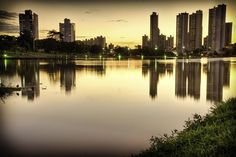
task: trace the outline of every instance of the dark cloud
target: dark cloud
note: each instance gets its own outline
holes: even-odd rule
[[[99,11],[99,9],[91,9],[93,10],[88,10],[83,13],[87,14],[90,14],[95,13]]]
[[[13,20],[17,18],[18,16],[18,14],[14,12],[9,12],[4,10],[0,10],[0,19],[3,20]]]
[[[122,19],[118,19],[116,20],[108,20],[108,22],[119,22],[117,23],[121,22],[124,22],[125,23],[129,21]]]
[[[15,25],[16,24],[9,23],[5,21],[0,21],[0,32],[5,33],[18,33],[19,31],[19,26]]]

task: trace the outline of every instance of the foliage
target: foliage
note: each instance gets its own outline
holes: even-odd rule
[[[211,112],[204,117],[199,116],[201,115],[195,114],[192,119],[190,119],[185,122],[184,130],[179,132],[180,131],[174,130],[170,136],[166,134],[160,137],[152,137],[150,141],[151,143],[150,148],[134,156],[139,157],[151,157],[155,156],[162,157],[186,157],[193,156],[200,157],[204,156],[211,157],[221,156],[228,157],[235,156],[236,152],[236,98],[232,98],[225,102],[220,103],[211,108]]]
[[[10,50],[15,51],[17,48],[17,38],[13,36],[4,35],[0,35],[0,52],[3,53],[5,51],[12,51]]]
[[[27,53],[29,50],[33,50],[33,45],[34,47],[33,43],[34,45],[34,40],[31,33],[30,32],[25,30],[22,34],[20,34],[19,38],[18,36],[18,40],[19,46],[21,46]]]

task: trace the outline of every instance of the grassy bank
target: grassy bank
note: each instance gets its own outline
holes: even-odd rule
[[[193,156],[210,157],[218,156],[227,157],[231,157],[236,156],[236,98],[233,98],[218,104],[211,108],[210,113],[203,117],[199,115],[195,114],[192,119],[185,122],[184,130],[180,131],[174,130],[170,136],[166,135],[159,137],[152,137],[150,141],[151,143],[150,148],[134,156],[139,157],[189,157]]]

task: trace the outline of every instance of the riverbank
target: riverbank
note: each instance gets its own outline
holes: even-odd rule
[[[100,59],[105,58],[103,59],[108,59],[112,58],[113,59],[126,59],[130,58],[133,59],[171,59],[175,58],[182,59],[188,59],[193,58],[197,59],[202,58],[209,58],[228,57],[236,57],[236,56],[214,56],[166,56],[168,55],[162,56],[153,56],[137,55],[127,56],[119,55],[115,56],[104,54],[96,54],[98,55],[92,54],[75,54],[57,53],[53,53],[35,52],[7,52],[1,55],[0,54],[0,59],[42,59],[72,59],[70,60],[79,59],[91,59],[89,60],[96,59]]]
[[[174,130],[170,136],[164,135],[161,137],[152,137],[150,140],[151,145],[148,149],[143,151],[139,154],[132,156],[139,157],[176,157],[204,156],[213,157],[217,156],[226,157],[231,157],[235,156],[236,152],[236,97],[223,102],[216,105],[211,109],[210,113],[203,117],[199,115],[195,114],[192,119],[185,122],[184,130],[180,131]]]

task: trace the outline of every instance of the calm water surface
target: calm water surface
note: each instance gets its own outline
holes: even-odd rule
[[[94,155],[102,154],[105,155],[115,155],[122,156],[138,152],[149,146],[149,140],[152,135],[161,135],[164,133],[169,133],[174,129],[182,129],[184,122],[195,113],[203,115],[207,113],[212,105],[215,103],[236,95],[236,58],[226,58],[222,59],[162,60],[87,60],[65,61],[45,60],[0,60],[0,81],[6,85],[25,87],[22,91],[13,94],[7,98],[0,102],[0,126],[1,130],[0,135],[7,145],[17,151],[27,153],[48,152],[64,154],[71,153]]]

